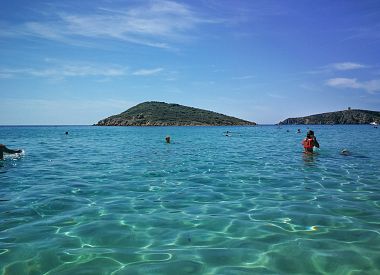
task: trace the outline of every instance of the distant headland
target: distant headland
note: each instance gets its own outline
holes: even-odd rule
[[[332,112],[318,114],[302,117],[290,118],[284,119],[286,120],[280,122],[281,125],[288,124],[361,124],[380,123],[380,112],[376,111],[365,110],[353,109],[348,108],[347,110]]]
[[[176,104],[170,104],[163,102],[150,101],[152,102],[145,102],[137,105],[117,115],[114,115],[99,121],[95,126],[231,126],[256,125],[256,123],[210,111]]]

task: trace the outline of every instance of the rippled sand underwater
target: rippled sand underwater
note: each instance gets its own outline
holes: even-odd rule
[[[304,155],[300,144],[307,130],[305,126],[211,127],[39,127],[0,127],[0,142],[11,148],[23,148],[25,153],[20,156],[7,156],[0,164],[0,269],[3,274],[380,274],[380,146],[373,142],[380,139],[380,131],[368,125],[358,126],[311,126],[322,146],[315,156]],[[338,153],[345,147],[351,152],[347,157]],[[165,135],[171,135],[172,144],[165,144]],[[297,128],[301,128],[302,134],[296,134]]]

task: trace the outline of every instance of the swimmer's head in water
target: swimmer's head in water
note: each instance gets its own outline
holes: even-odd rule
[[[167,136],[165,137],[166,143],[170,143],[170,136]]]

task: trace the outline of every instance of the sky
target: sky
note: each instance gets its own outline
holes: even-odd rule
[[[279,0],[196,0],[180,1],[158,0],[99,0],[77,1],[13,0],[0,2],[0,125],[86,125],[93,124],[106,117],[122,112],[135,105],[147,101],[162,101],[205,109],[264,124],[273,124],[290,117],[296,117],[351,108],[380,111],[380,0],[349,1]]]

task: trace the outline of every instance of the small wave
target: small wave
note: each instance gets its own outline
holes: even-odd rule
[[[26,153],[25,150],[21,150],[23,151],[21,153],[9,154],[4,154],[4,160],[14,160],[19,159],[25,156]]]

